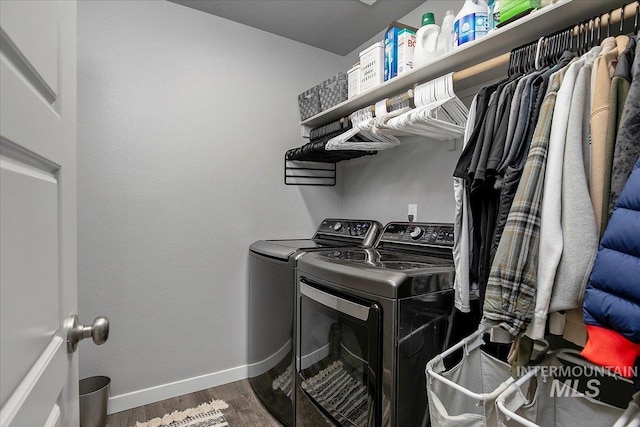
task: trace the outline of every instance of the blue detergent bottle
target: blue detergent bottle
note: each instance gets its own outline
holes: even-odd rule
[[[466,0],[461,10],[456,16],[453,27],[453,46],[459,46],[471,41],[478,39],[487,34],[488,30],[488,4],[483,0]]]

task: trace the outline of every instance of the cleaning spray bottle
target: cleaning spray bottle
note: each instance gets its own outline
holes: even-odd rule
[[[440,27],[435,24],[435,17],[433,13],[429,12],[422,15],[422,25],[416,33],[416,42],[413,59],[414,68],[419,67],[428,62],[436,56],[437,41],[440,33]]]
[[[462,8],[455,18],[453,29],[453,45],[458,46],[471,41],[478,39],[486,34],[488,30],[488,4],[483,0],[466,0]]]
[[[455,20],[455,16],[453,10],[447,10],[441,26],[441,30],[437,42],[437,56],[443,55],[448,52],[453,48],[452,43],[452,39],[453,25]]]

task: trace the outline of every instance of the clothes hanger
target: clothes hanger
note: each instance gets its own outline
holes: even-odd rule
[[[518,50],[518,54],[517,58],[518,60],[518,67],[517,72],[521,74],[525,72],[526,58],[525,48],[524,46],[520,46]]]
[[[581,51],[581,43],[582,31],[581,24],[577,24],[574,28],[575,34],[575,44],[572,48],[572,51],[576,53],[578,55],[580,55]]]
[[[510,77],[513,75],[513,66],[515,54],[515,50],[517,49],[512,49],[510,53],[508,65],[507,70],[507,76]]]
[[[341,134],[330,139],[325,146],[325,150],[331,151],[334,150],[362,150],[366,151],[375,150],[380,150],[394,147],[401,144],[398,139],[390,135],[376,135],[371,132],[374,119],[374,115],[371,107],[366,107],[351,113],[352,128]],[[354,139],[357,135],[358,139]]]
[[[568,50],[568,42],[567,33],[566,29],[562,31],[560,35],[560,46],[558,58],[560,58],[564,53],[564,52]]]
[[[565,36],[564,31],[562,31],[558,33],[558,44],[556,54],[556,61],[560,58],[562,54],[565,50]]]
[[[401,94],[384,100],[377,104],[376,105],[376,116],[372,131],[375,134],[383,134],[399,136],[410,134],[408,133],[390,128],[387,123],[391,118],[396,117],[408,111],[412,110],[415,106],[413,101],[414,95],[413,90],[410,90]],[[384,111],[382,114],[378,114],[378,104],[381,104],[384,103]]]
[[[514,60],[514,73],[518,74],[519,73],[521,72],[520,66],[521,60],[521,54],[522,54],[521,50],[521,46],[519,46],[519,47],[515,49]]]
[[[575,51],[577,55],[581,55],[582,53],[583,47],[584,27],[583,23],[579,23],[577,27],[577,29]]]
[[[537,49],[537,42],[536,44],[530,43],[532,44],[527,45],[527,52],[528,50],[527,59],[527,68],[526,72],[529,73],[535,70],[535,61],[536,57],[535,57]]]
[[[556,38],[557,41],[556,46],[555,56],[554,58],[556,62],[557,62],[563,51],[564,47],[563,33],[562,32],[558,32]]]
[[[468,110],[453,91],[453,72],[416,87],[414,93],[414,101],[416,108],[401,115],[390,119],[387,123],[387,127],[413,134],[422,135],[441,140],[454,139],[463,136],[468,114]]]
[[[436,81],[431,81],[416,87],[414,100],[416,104],[416,108],[388,121],[388,127],[404,131],[409,133],[433,137],[439,139],[447,139],[448,133],[432,123],[431,122],[428,115],[432,110],[438,108],[447,101],[439,98],[436,92]]]
[[[620,20],[619,33],[620,35],[624,35],[624,22],[625,18],[624,15],[624,11],[625,7],[623,5],[620,9],[620,15],[621,13]]]
[[[549,65],[553,64],[554,60],[556,45],[556,41],[555,34],[554,34],[550,36],[550,48],[547,57],[547,62]]]
[[[584,26],[583,41],[581,46],[580,55],[583,55],[590,50],[591,46],[590,45],[588,30],[588,21],[585,21]]]
[[[534,59],[534,66],[535,70],[538,70],[542,68],[541,58],[540,57],[545,38],[541,36],[536,44],[536,47]]]
[[[562,50],[561,33],[556,33],[554,38],[555,40],[554,50],[553,55],[553,63],[557,62],[560,56],[560,54]]]

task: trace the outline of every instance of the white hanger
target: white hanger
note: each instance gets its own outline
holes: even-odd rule
[[[391,119],[400,115],[412,109],[409,103],[409,98],[413,98],[413,91],[409,90],[407,93],[391,98],[385,99],[376,103],[376,118],[372,130],[374,134],[382,134],[399,136],[412,135],[409,133],[391,128],[387,126],[387,122]],[[387,104],[391,104],[392,111],[388,111]],[[401,97],[405,98],[401,100],[396,100]]]
[[[542,67],[540,53],[541,55],[541,49],[543,44],[545,40],[545,37],[540,37],[537,44],[536,48],[535,59],[534,64],[535,62],[535,69],[539,71]]]
[[[388,149],[400,145],[400,141],[396,138],[390,135],[376,135],[372,131],[375,120],[370,107],[366,107],[351,114],[352,128],[345,132],[330,139],[325,146],[325,150],[360,150],[364,151]],[[350,140],[357,135],[361,136],[364,140],[358,141]]]
[[[468,114],[468,110],[455,94],[453,88],[453,74],[451,73],[416,87],[414,96],[415,108],[389,120],[386,126],[392,129],[418,135],[422,135],[441,140],[455,139],[463,136]]]

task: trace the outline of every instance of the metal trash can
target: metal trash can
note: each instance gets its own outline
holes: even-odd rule
[[[103,376],[95,376],[79,380],[79,389],[80,423],[80,427],[105,427],[106,423],[109,391],[111,381],[109,377]]]

